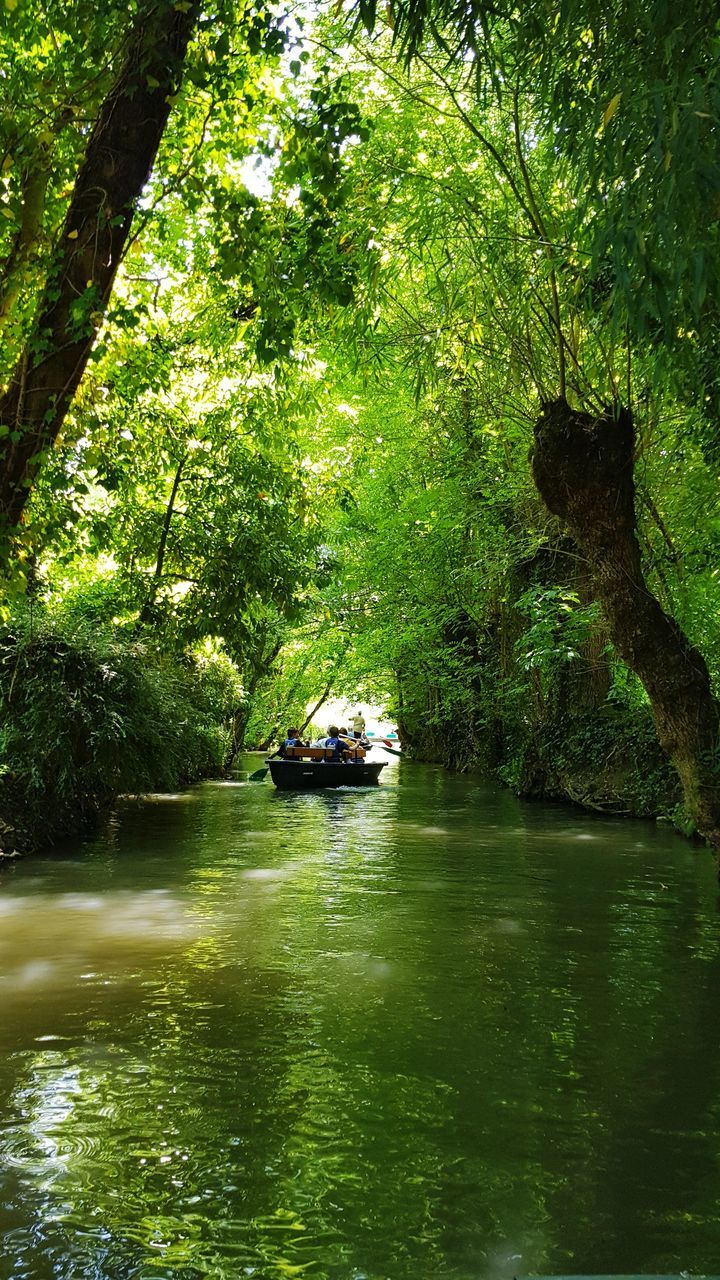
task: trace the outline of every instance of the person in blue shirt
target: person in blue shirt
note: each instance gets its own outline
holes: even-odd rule
[[[333,749],[334,753],[332,762],[340,762],[343,758],[343,753],[346,749],[346,745],[340,736],[338,726],[331,725],[328,730],[328,736],[324,739],[323,744],[326,748]]]
[[[287,730],[287,735],[280,745],[276,754],[283,758],[286,756],[287,749],[293,747],[303,747],[308,744],[302,741],[299,735],[299,729],[292,727]]]

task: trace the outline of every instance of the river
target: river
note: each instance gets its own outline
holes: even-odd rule
[[[100,839],[0,869],[0,1277],[4,1280],[236,1280],[474,1280],[537,1273],[713,1271],[720,1257],[720,937],[717,884],[712,859],[661,825],[605,819],[565,808],[522,803],[500,788],[433,768],[393,762],[377,789],[296,795],[238,780],[125,804]]]

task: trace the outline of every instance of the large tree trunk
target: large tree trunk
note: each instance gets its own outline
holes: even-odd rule
[[[562,519],[589,559],[594,590],[605,611],[613,644],[626,663],[640,677],[651,702],[659,741],[679,773],[688,810],[700,832],[716,847],[720,847],[720,770],[718,766],[719,707],[713,696],[706,662],[650,591],[644,578],[636,533],[633,419],[627,410],[597,418],[570,408],[564,398],[545,404],[536,427],[532,464],[535,483],[549,510]]]
[[[108,302],[137,201],[149,177],[181,76],[186,52],[199,10],[197,0],[174,3],[170,0],[155,0],[144,5],[131,37],[124,65],[105,101],[88,142],[29,340],[0,404],[0,435],[5,448],[0,471],[0,539],[5,543],[20,522],[37,470],[57,435],[82,376]]]

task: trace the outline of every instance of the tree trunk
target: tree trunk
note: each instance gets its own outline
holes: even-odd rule
[[[183,453],[176,469],[170,495],[166,509],[159,541],[155,567],[148,597],[140,613],[139,621],[145,625],[151,622],[155,611],[156,600],[162,577],[167,549],[167,545],[175,503],[187,456]]]
[[[23,196],[21,222],[0,275],[0,333],[4,332],[13,316],[14,309],[25,285],[30,263],[40,236],[50,173],[50,162],[45,150],[41,148],[31,161],[23,175]]]
[[[224,772],[230,772],[239,753],[243,750],[245,735],[252,710],[252,695],[249,691],[249,700],[234,710],[231,718],[233,738],[231,747],[223,765]]]
[[[32,332],[0,404],[0,437],[4,437],[5,451],[0,472],[0,516],[2,540],[6,542],[20,522],[36,474],[48,449],[53,445],[81,379],[108,302],[137,201],[149,177],[181,77],[186,50],[199,12],[198,0],[179,4],[166,0],[145,4],[131,36],[125,62],[101,109],[89,141],[50,268]]]
[[[333,676],[326,686],[321,697],[313,707],[300,727],[299,731],[301,735],[312,722],[314,717],[322,707],[329,697],[332,689],[332,681],[334,677],[334,672]]]
[[[244,748],[247,729],[254,707],[255,696],[262,680],[267,676],[282,648],[282,641],[276,642],[266,656],[263,654],[266,632],[264,629],[259,652],[251,659],[252,673],[247,689],[245,702],[235,710],[232,717],[233,741],[231,749],[224,763],[225,772],[230,770],[237,756]]]
[[[310,658],[306,659],[284,699],[281,711],[276,716],[264,739],[256,748],[260,751],[266,751],[275,740],[282,726],[288,724],[295,713],[293,709],[296,703],[297,692],[310,661]]]
[[[713,696],[706,663],[672,617],[666,614],[644,580],[636,531],[634,462],[634,427],[631,413],[626,409],[597,418],[570,408],[564,398],[545,404],[536,425],[532,467],[536,485],[549,510],[563,520],[589,560],[594,591],[606,614],[611,640],[621,657],[642,681],[651,702],[659,741],[679,773],[687,808],[697,828],[716,848],[720,848],[720,771],[718,764],[719,707]]]

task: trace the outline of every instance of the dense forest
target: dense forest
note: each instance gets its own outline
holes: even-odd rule
[[[566,799],[602,812],[662,816],[720,846],[720,502],[720,33],[715,6],[703,0],[515,5],[507,0],[407,0],[285,9],[260,0],[6,1],[0,10],[0,522],[3,601],[0,625],[0,845],[12,854],[81,830],[123,793],[169,788],[228,769],[242,747],[266,747],[287,723],[334,693],[384,706],[411,757],[495,775],[522,795]]]

